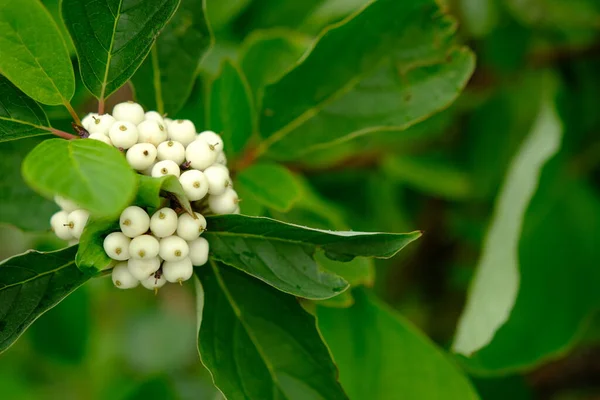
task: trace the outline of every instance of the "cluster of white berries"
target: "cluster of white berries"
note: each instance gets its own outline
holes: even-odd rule
[[[213,131],[196,132],[196,128],[191,120],[171,120],[154,111],[145,112],[139,104],[132,102],[126,102],[115,105],[112,114],[88,114],[82,121],[83,127],[90,133],[89,138],[102,141],[126,152],[126,159],[133,168],[141,173],[155,177],[173,175],[178,178],[189,200],[193,202],[207,198],[206,205],[211,212],[218,214],[239,213],[237,193],[233,190],[225,157],[222,138]]]
[[[200,236],[206,229],[206,219],[197,212],[194,217],[186,212],[178,216],[175,210],[165,207],[158,210],[150,216],[144,209],[136,206],[130,206],[123,211],[119,219],[120,231],[111,233],[106,237],[103,244],[106,254],[112,259],[120,262],[113,268],[112,279],[115,286],[122,289],[135,288],[140,282],[145,288],[157,290],[168,282],[181,283],[189,279],[193,273],[193,267],[204,265],[208,260],[209,245],[206,239]]]
[[[132,168],[142,174],[158,177],[173,175],[178,178],[184,191],[194,210],[201,211],[193,216],[185,212],[178,215],[179,208],[164,207],[150,214],[141,207],[131,206],[125,209],[120,216],[120,231],[108,234],[103,242],[104,250],[109,257],[117,262],[112,272],[112,280],[116,287],[126,289],[138,286],[140,282],[145,288],[157,290],[168,282],[181,283],[192,276],[194,267],[207,263],[209,244],[201,235],[206,229],[206,220],[202,214],[224,214],[239,213],[239,200],[231,182],[221,136],[211,131],[196,132],[196,128],[190,120],[171,120],[154,111],[145,112],[138,103],[126,102],[115,105],[112,115],[91,113],[82,119],[82,126],[89,134],[88,139],[102,141],[121,150]],[[79,240],[90,214],[69,200],[56,196],[55,201],[63,208],[51,218],[52,228],[58,237],[65,240]]]

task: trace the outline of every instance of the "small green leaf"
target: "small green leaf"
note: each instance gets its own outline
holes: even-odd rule
[[[108,256],[104,250],[103,243],[105,238],[109,234],[120,230],[118,220],[97,220],[87,224],[81,236],[78,251],[75,260],[78,268],[85,273],[93,274],[108,268],[115,262]]]
[[[190,95],[196,76],[196,72],[201,59],[211,47],[211,37],[205,18],[205,13],[202,0],[182,0],[181,5],[170,22],[165,27],[156,41],[149,56],[145,60],[132,78],[136,98],[146,109],[155,110],[161,114],[176,115]]]
[[[242,187],[244,192],[249,193],[258,202],[265,206],[281,212],[288,211],[300,197],[301,191],[294,176],[288,169],[281,165],[272,163],[257,163],[241,171],[237,176],[236,186]]]
[[[74,94],[75,86],[74,72],[67,48],[60,32],[56,24],[49,13],[38,0],[0,0],[0,67],[0,72],[30,97],[39,102],[51,105],[67,104]]]
[[[340,382],[351,399],[360,400],[393,398],[422,399],[475,400],[479,397],[467,378],[441,350],[406,320],[383,305],[363,289],[353,290],[355,303],[352,307],[343,309],[317,307],[318,326],[328,346],[339,369]]]
[[[136,175],[120,152],[113,147],[96,140],[75,140],[51,139],[43,142],[33,149],[25,159],[22,168],[22,172],[26,182],[43,195],[50,197],[57,194],[72,200],[94,215],[105,217],[115,216],[128,206],[133,198],[136,190]]]
[[[217,387],[229,400],[262,399],[347,399],[337,380],[335,366],[316,328],[315,318],[304,310],[294,297],[282,293],[257,280],[226,266],[213,264],[198,269],[196,282],[199,320],[198,349],[203,363],[209,370]]]
[[[207,231],[204,235],[210,244],[211,254],[214,259],[239,269],[264,281],[282,291],[301,297],[312,299],[322,299],[332,297],[348,288],[348,283],[341,278],[328,272],[320,270],[318,265],[313,259],[316,249],[322,249],[329,258],[340,261],[350,261],[356,256],[387,258],[392,257],[406,245],[420,237],[420,232],[402,234],[324,231],[286,223],[262,217],[251,217],[240,215],[207,216]]]
[[[124,84],[135,73],[150,51],[156,37],[175,12],[179,4],[179,0],[146,0],[142,2],[115,0],[85,1],[75,0],[63,0],[61,7],[62,16],[77,50],[83,82],[93,95],[102,100],[106,98]]]
[[[13,344],[26,329],[41,315],[57,304],[91,277],[80,272],[75,265],[74,261],[77,245],[61,250],[47,253],[32,251],[10,258],[0,263],[0,354]]]
[[[21,165],[27,153],[44,139],[40,137],[0,143],[0,168],[3,172],[0,181],[0,222],[9,223],[24,230],[37,231],[45,230],[50,228],[49,221],[53,213],[60,210],[55,203],[40,196],[26,185],[20,171]],[[36,212],[23,212],[23,210],[33,210]]]
[[[162,200],[165,198],[172,198],[187,212],[191,215],[194,215],[189,201],[177,177],[170,175],[164,176],[159,178],[155,178],[138,174],[136,175],[138,182],[138,189],[134,203],[139,206],[144,207],[148,207],[156,209],[161,207]]]
[[[519,239],[521,235],[524,217],[530,202],[535,193],[543,166],[560,150],[562,134],[562,125],[554,104],[554,90],[547,89],[536,122],[512,162],[497,200],[494,215],[489,228],[475,277],[471,285],[470,292],[466,307],[461,317],[453,347],[456,352],[469,355],[487,345],[493,338],[497,330],[506,322],[516,301],[519,287]]]
[[[0,75],[0,142],[39,135],[48,134],[47,129],[50,125],[45,113],[38,103],[28,97],[4,77]]]
[[[210,100],[208,105],[207,120],[208,128],[221,134],[226,144],[225,151],[228,157],[233,157],[243,150],[253,132],[253,112],[251,95],[244,76],[237,66],[227,59],[221,67],[221,71],[212,83],[210,94]]]

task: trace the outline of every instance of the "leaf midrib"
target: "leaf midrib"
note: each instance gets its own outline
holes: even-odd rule
[[[117,10],[117,15],[115,16],[115,20],[113,26],[111,38],[111,42],[107,54],[107,60],[104,77],[102,83],[102,87],[100,95],[100,99],[104,99],[105,93],[108,82],[108,76],[112,59],[112,53],[114,45],[115,38],[117,26],[120,19],[123,1],[124,0],[119,0],[119,4]]]
[[[54,269],[43,272],[25,280],[13,283],[0,288],[0,292],[14,286],[27,284],[26,283],[40,278],[47,275],[52,274],[60,270],[68,267],[74,264],[75,264],[75,260],[66,263]],[[17,266],[10,266],[13,267],[17,268],[21,268],[23,267]],[[2,268],[2,265],[0,265],[0,268]]]

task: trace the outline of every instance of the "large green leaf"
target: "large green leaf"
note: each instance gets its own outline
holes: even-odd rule
[[[317,308],[318,325],[339,369],[341,383],[350,398],[354,400],[389,399],[423,399],[466,400],[479,398],[468,379],[440,349],[406,320],[386,307],[364,290],[354,290],[355,305],[345,309]]]
[[[0,72],[30,97],[42,103],[51,105],[68,104],[74,93],[75,87],[74,73],[66,45],[56,24],[49,13],[38,0],[0,0],[0,67]]]
[[[386,132],[392,136],[399,136],[401,132],[449,106],[458,97],[474,70],[474,55],[466,48],[458,48],[449,53],[447,57],[433,63],[403,70],[406,66],[404,60],[391,60],[361,82],[349,92],[324,107],[322,111],[297,128],[290,131],[269,149],[269,153],[273,158],[284,159],[297,158],[316,150],[323,149],[361,136],[379,132]]]
[[[23,140],[0,143],[0,169],[4,171],[0,183],[0,222],[9,223],[25,230],[41,230],[50,229],[49,220],[53,213],[59,210],[58,206],[53,202],[40,196],[26,185],[21,175],[21,165],[27,153],[45,138],[29,138]]]
[[[207,113],[207,124],[208,128],[221,134],[225,143],[224,149],[228,157],[233,157],[243,150],[254,130],[252,98],[245,78],[239,68],[227,59],[221,67],[219,74],[212,83]]]
[[[76,47],[83,82],[93,95],[102,100],[119,88],[134,74],[148,54],[157,36],[175,12],[179,4],[179,0],[105,0],[95,1],[63,0],[61,7],[63,19]]]
[[[136,176],[121,153],[115,148],[97,140],[75,140],[51,139],[43,142],[33,149],[25,159],[22,168],[22,172],[26,182],[43,195],[50,197],[57,194],[72,200],[91,213],[100,216],[113,216],[119,214],[133,199],[136,189]]]
[[[242,187],[242,190],[254,198],[254,200],[266,206],[279,211],[288,211],[301,196],[301,189],[294,175],[286,168],[280,164],[270,163],[257,163],[241,171],[236,178],[236,187]]]
[[[0,75],[0,142],[10,140],[39,135],[48,134],[49,122],[43,110],[40,105],[31,99],[11,83],[5,77]]]
[[[316,115],[327,105],[354,87],[359,82],[380,66],[383,61],[392,55],[401,63],[401,70],[405,70],[415,62],[423,63],[434,56],[438,57],[446,51],[448,38],[453,31],[452,22],[441,15],[435,0],[426,0],[398,1],[394,0],[378,0],[372,2],[360,12],[333,26],[320,36],[310,53],[293,69],[280,80],[266,88],[262,110],[260,116],[260,134],[267,139],[264,148],[283,138],[290,132]],[[338,52],[343,48],[344,52]]]
[[[81,273],[75,265],[74,257],[77,250],[77,245],[62,250],[46,253],[30,251],[3,261],[0,265],[0,353],[12,345],[19,337],[39,316],[58,304],[61,300],[87,281],[91,276]]]
[[[197,286],[199,324],[198,347],[202,361],[209,370],[217,387],[229,400],[262,399],[347,399],[337,380],[336,368],[316,328],[315,319],[301,307],[295,298],[280,292],[249,276],[226,266],[211,263],[211,265],[197,270]]]
[[[484,245],[483,250],[471,288],[467,305],[459,323],[453,350],[468,355],[482,348],[492,340],[496,332],[508,319],[515,302],[519,288],[519,239],[522,233],[525,214],[532,198],[535,194],[542,169],[549,159],[555,155],[560,147],[562,132],[561,122],[554,105],[554,98],[550,94],[542,103],[537,120],[512,162],[498,197],[494,214]]]
[[[347,288],[349,284],[340,277],[320,270],[313,258],[316,249],[322,249],[329,258],[340,261],[350,261],[356,256],[387,258],[391,257],[420,236],[420,232],[403,234],[324,231],[286,223],[263,217],[251,217],[240,215],[224,215],[207,217],[207,231],[204,235],[210,244],[211,254],[214,259],[239,269],[264,281],[282,291],[301,297],[312,299],[322,299],[335,296]]]
[[[148,207],[156,209],[161,207],[163,199],[167,198],[172,199],[187,212],[191,215],[194,215],[189,201],[177,177],[169,175],[158,178],[150,177],[142,175],[135,175],[138,181],[136,197],[134,203],[139,206],[144,207]]]
[[[181,0],[181,5],[172,19],[163,30],[154,45],[149,55],[132,78],[136,98],[146,109],[155,110],[162,114],[175,115],[185,103],[190,95],[196,76],[196,70],[201,59],[208,50],[211,44],[211,37],[205,17],[205,13],[202,0]]]
[[[250,5],[240,17],[237,22],[238,28],[244,32],[248,32],[260,29],[279,27],[285,27],[294,28],[299,26],[309,14],[326,1],[324,0],[283,1],[279,0],[255,0],[250,3]]]

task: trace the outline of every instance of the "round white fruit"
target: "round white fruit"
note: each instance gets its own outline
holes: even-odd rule
[[[158,271],[161,265],[161,261],[159,257],[155,257],[150,259],[138,259],[132,258],[128,260],[128,269],[131,274],[137,279],[141,281],[147,278],[153,274]]]
[[[208,182],[208,193],[212,195],[220,195],[224,193],[227,188],[231,186],[229,171],[224,165],[219,164],[215,164],[205,169],[204,174]]]
[[[126,158],[131,167],[139,171],[144,170],[148,168],[153,165],[156,159],[157,155],[157,150],[155,146],[149,143],[137,143],[127,150]]]
[[[94,122],[94,118],[98,118],[99,116],[99,114],[95,113],[88,113],[81,121],[81,126],[83,126],[89,133],[89,127],[90,123]]]
[[[65,240],[69,240],[73,238],[71,230],[68,224],[68,217],[69,213],[63,210],[56,213],[51,216],[50,222],[52,229],[58,238]]]
[[[111,259],[119,261],[124,261],[130,259],[129,247],[131,239],[126,236],[121,232],[113,232],[106,236],[103,243],[103,247],[105,252]]]
[[[141,281],[142,286],[150,290],[157,290],[165,285],[167,282],[165,278],[162,274],[154,274],[149,277]]]
[[[137,128],[133,123],[126,121],[119,120],[114,123],[111,127],[109,131],[109,137],[112,142],[113,146],[118,148],[127,149],[131,147],[138,142],[138,132]]]
[[[117,104],[113,109],[113,117],[117,120],[130,122],[136,125],[140,124],[145,118],[145,114],[142,106],[132,101],[129,101]]]
[[[188,280],[192,276],[193,272],[193,266],[192,262],[188,256],[180,260],[171,262],[165,261],[162,266],[162,271],[163,275],[167,281],[173,283],[182,282]]]
[[[121,262],[116,264],[112,271],[112,279],[113,283],[117,288],[124,289],[136,288],[139,284],[139,280],[132,275],[129,270],[127,262]]]
[[[153,167],[151,174],[152,177],[162,177],[168,175],[173,175],[177,177],[181,176],[180,175],[180,168],[178,164],[171,160],[165,160],[157,162]]]
[[[162,142],[167,140],[167,131],[164,125],[156,121],[150,120],[146,120],[137,126],[138,130],[138,141],[141,143],[150,143],[157,146]]]
[[[69,212],[75,211],[75,210],[80,208],[80,206],[73,201],[63,197],[56,195],[54,198],[54,200],[59,207],[63,210]]]
[[[129,248],[129,252],[132,258],[141,259],[150,259],[154,258],[158,256],[159,246],[159,242],[154,236],[146,234],[147,235],[141,235],[136,237],[131,240]]]
[[[109,137],[103,134],[99,133],[93,133],[88,136],[88,139],[97,140],[105,143],[111,146],[112,146],[112,142]]]
[[[185,160],[185,148],[180,142],[172,140],[168,140],[159,144],[157,148],[157,156],[158,160],[169,160],[174,161],[177,165],[181,165]]]
[[[89,218],[89,213],[84,210],[80,209],[69,213],[67,220],[68,226],[70,230],[73,237],[77,239],[80,239],[82,233]]]
[[[150,224],[150,217],[141,207],[135,206],[128,207],[121,213],[119,221],[121,230],[123,234],[131,238],[139,236],[146,233],[148,231]]]
[[[220,164],[226,166],[227,164],[227,159],[225,154],[223,153],[225,152],[219,152],[216,159],[215,163]]]
[[[86,128],[90,134],[101,134],[106,136],[114,123],[116,121],[114,117],[109,114],[105,114],[98,116],[93,116],[91,122],[88,123],[88,127]]]
[[[177,230],[177,236],[187,241],[191,241],[199,237],[206,229],[206,220],[200,213],[195,213],[196,219],[186,213],[179,216]]]
[[[197,140],[203,140],[209,144],[209,145],[213,146],[216,151],[221,152],[223,151],[224,144],[221,136],[214,132],[209,130],[198,133]]]
[[[189,250],[189,254],[188,256],[192,262],[193,266],[199,266],[203,265],[208,261],[209,249],[209,243],[204,237],[200,237],[192,241],[188,242]]]
[[[186,241],[180,237],[174,235],[168,237],[162,238],[159,243],[159,255],[163,260],[168,261],[175,261],[180,260],[188,256],[189,252],[189,247]]]
[[[182,173],[179,180],[186,195],[190,201],[195,201],[200,200],[205,197],[209,189],[209,185],[208,181],[203,172],[195,169],[191,169]]]
[[[155,111],[149,111],[145,113],[145,120],[150,120],[158,122],[160,124],[161,124],[166,127],[166,124],[164,119],[162,116],[162,115]]]
[[[190,162],[191,167],[198,170],[203,170],[215,163],[217,156],[219,152],[211,148],[211,147],[206,141],[202,140],[195,140],[186,147],[186,160]]]
[[[168,127],[169,129],[169,138],[173,140],[181,143],[184,147],[187,146],[196,139],[196,129],[193,123],[189,120],[183,120],[179,119],[171,122]]]
[[[177,228],[178,222],[178,218],[176,212],[170,208],[166,207],[160,209],[153,214],[150,220],[150,229],[153,235],[159,238],[170,236],[174,234]]]
[[[216,214],[229,214],[234,212],[238,206],[239,201],[237,193],[231,188],[227,188],[223,194],[219,195],[209,195],[208,200],[208,204],[210,209]]]

